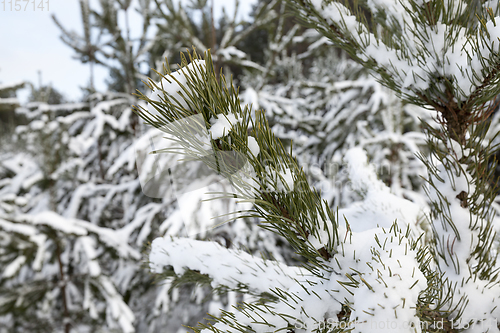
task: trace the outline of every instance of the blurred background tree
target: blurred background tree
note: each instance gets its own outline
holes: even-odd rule
[[[7,84],[0,84],[0,137],[8,138],[16,124],[19,120],[17,119],[15,111],[20,105],[20,103],[16,95],[17,90],[21,89],[25,86],[25,82],[17,82],[19,83]]]
[[[50,104],[62,104],[66,102],[64,97],[62,93],[51,86],[53,84],[43,85],[42,76],[42,72],[38,70],[38,82],[37,87],[31,83],[29,84],[31,89],[30,95],[28,97],[28,102],[40,102]]]

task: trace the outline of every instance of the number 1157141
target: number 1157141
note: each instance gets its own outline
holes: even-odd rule
[[[0,10],[5,11],[49,11],[49,0],[0,0]]]

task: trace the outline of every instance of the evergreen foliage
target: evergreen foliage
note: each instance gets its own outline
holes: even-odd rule
[[[150,124],[174,137],[189,158],[198,159],[230,180],[235,188],[234,197],[255,203],[247,214],[261,219],[263,227],[284,237],[305,261],[299,268],[271,262],[190,239],[160,238],[153,241],[149,265],[155,273],[170,267],[178,276],[192,270],[208,276],[212,285],[247,293],[255,298],[240,303],[232,311],[224,311],[209,324],[196,327],[195,331],[253,331],[376,332],[380,331],[415,332],[498,332],[498,277],[496,232],[499,224],[492,206],[496,193],[491,155],[495,150],[495,126],[488,119],[496,108],[499,31],[497,27],[497,9],[466,2],[452,3],[438,0],[431,3],[389,1],[358,3],[300,1],[295,4],[302,17],[374,74],[377,80],[394,91],[406,103],[427,108],[432,118],[422,119],[428,152],[419,155],[428,172],[425,189],[430,210],[420,202],[412,202],[392,194],[367,165],[367,153],[357,147],[343,153],[354,188],[363,198],[337,215],[309,183],[297,160],[273,134],[263,113],[240,105],[237,90],[223,77],[217,79],[210,53],[202,62],[194,52],[190,65],[184,57],[181,70],[172,75],[167,64],[160,83],[149,81],[152,97],[141,95],[153,108],[136,108],[136,112]],[[191,248],[204,254],[180,261],[177,256]],[[211,158],[206,157],[207,144],[212,152]],[[332,112],[340,121],[343,112]],[[208,137],[199,136],[206,129]],[[153,154],[172,152],[166,149]]]
[[[16,118],[15,111],[20,105],[20,103],[16,96],[16,91],[24,87],[25,82],[20,82],[12,84],[0,84],[0,130],[3,135],[7,136],[18,121]]]
[[[157,11],[154,18],[159,19],[157,37],[158,41],[151,53],[151,63],[156,70],[160,72],[165,58],[169,59],[174,64],[180,62],[179,53],[193,47],[202,52],[210,49],[215,61],[216,73],[222,70],[228,77],[233,74],[237,80],[244,70],[259,71],[264,70],[257,58],[253,59],[252,54],[245,51],[252,50],[259,50],[263,53],[268,44],[258,44],[252,34],[261,29],[269,29],[278,15],[279,9],[278,1],[260,1],[256,6],[250,23],[239,17],[240,11],[239,1],[235,1],[234,12],[228,13],[223,9],[223,15],[219,20],[215,21],[213,10],[209,1],[192,1],[186,6],[171,0],[157,1]],[[247,44],[247,49],[244,51],[239,48]]]
[[[499,48],[498,7],[493,1],[324,1],[318,0],[258,1],[249,22],[238,19],[238,10],[215,21],[209,1],[192,1],[187,7],[169,0],[143,1],[102,0],[95,9],[88,0],[80,0],[84,33],[80,36],[60,25],[63,41],[73,48],[82,62],[110,68],[110,93],[96,93],[91,79],[84,103],[52,104],[45,97],[20,108],[14,93],[21,85],[0,86],[0,103],[27,120],[17,127],[11,143],[0,148],[0,332],[177,332],[182,325],[196,326],[194,331],[289,332],[498,332],[499,297],[497,252],[500,205],[495,201],[497,190],[495,172],[500,116],[497,110]],[[128,23],[117,18],[130,18],[134,9],[143,17],[143,29],[135,39]],[[292,6],[306,27],[289,19]],[[145,63],[157,69],[146,80]],[[181,64],[170,69],[165,57]],[[152,90],[132,97],[130,93],[148,88]],[[134,110],[147,124],[136,122]],[[185,51],[194,46],[199,53]],[[153,22],[158,28],[153,37]]]
[[[177,330],[182,324],[201,319],[210,306],[216,309],[222,306],[221,299],[215,297],[211,303],[205,287],[189,288],[177,285],[176,279],[169,279],[167,283],[155,284],[154,279],[144,267],[141,253],[148,242],[161,234],[185,234],[183,221],[179,220],[180,210],[173,198],[152,199],[144,195],[135,165],[135,141],[141,142],[141,137],[136,138],[130,125],[132,100],[126,94],[92,94],[91,109],[88,103],[49,105],[39,101],[19,110],[28,118],[28,125],[16,127],[14,149],[2,151],[0,194],[0,235],[2,247],[0,257],[3,274],[0,278],[0,328],[15,332],[33,329],[42,332],[100,331],[111,332],[163,331],[166,327]],[[256,253],[263,251],[283,261],[288,254],[276,244],[278,240],[263,234],[256,225],[242,221],[231,226],[200,234],[199,238],[217,241],[226,246],[244,247]],[[220,206],[213,206],[219,212],[225,211]],[[147,131],[142,137],[142,141],[149,138]]]
[[[185,215],[172,196],[153,199],[144,195],[135,165],[137,145],[148,140],[151,133],[135,122],[129,106],[137,101],[126,94],[114,93],[92,93],[91,88],[84,103],[51,104],[41,98],[16,111],[26,119],[25,126],[18,126],[11,146],[2,146],[0,198],[1,216],[0,234],[2,238],[1,267],[9,273],[0,278],[0,329],[15,332],[30,330],[54,332],[91,331],[114,332],[144,332],[177,331],[181,325],[202,320],[207,311],[214,313],[220,308],[230,308],[240,296],[221,289],[221,295],[210,295],[206,286],[183,286],[173,277],[160,284],[154,284],[154,279],[142,266],[141,252],[148,242],[161,234],[176,235],[188,232],[200,233],[197,238],[215,241],[229,248],[244,248],[255,254],[263,252],[281,261],[293,262],[289,248],[280,238],[264,233],[254,222],[241,220],[212,231],[201,226],[188,231],[180,216]],[[206,210],[193,211],[189,218],[206,223]],[[229,209],[223,204],[208,205],[216,217]],[[225,188],[213,187],[218,192]],[[150,170],[140,170],[147,174]]]
[[[57,90],[50,85],[45,86],[41,86],[36,89],[32,83],[31,85],[31,92],[28,98],[28,102],[44,102],[48,104],[64,104],[65,100],[64,96]]]

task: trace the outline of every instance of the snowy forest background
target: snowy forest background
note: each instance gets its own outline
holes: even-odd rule
[[[430,209],[421,178],[427,170],[417,155],[427,155],[426,140],[419,119],[430,120],[435,114],[428,110],[404,103],[317,31],[300,24],[287,4],[280,0],[258,0],[248,22],[240,20],[237,10],[213,21],[210,2],[201,0],[182,5],[172,0],[103,0],[93,9],[86,0],[80,0],[84,34],[79,35],[57,21],[62,39],[89,68],[90,80],[79,102],[67,103],[62,94],[49,86],[33,85],[29,101],[21,106],[15,92],[29,83],[0,81],[0,332],[185,332],[187,327],[209,322],[207,313],[216,316],[251,296],[219,287],[218,293],[213,293],[209,279],[200,284],[200,276],[185,276],[181,279],[167,272],[160,279],[149,271],[147,260],[150,242],[163,235],[183,236],[216,242],[227,249],[237,249],[292,265],[298,265],[303,261],[283,238],[261,227],[258,218],[240,218],[213,228],[214,218],[240,209],[234,199],[202,201],[207,198],[203,191],[189,190],[179,193],[157,191],[148,195],[143,177],[155,172],[153,163],[140,154],[147,150],[148,140],[156,134],[132,112],[132,105],[148,106],[131,94],[138,90],[147,92],[143,80],[160,78],[151,68],[161,72],[164,59],[168,59],[174,71],[182,53],[193,47],[199,52],[211,49],[215,67],[239,86],[242,102],[263,110],[275,135],[288,147],[293,145],[293,151],[309,180],[340,216],[352,217],[367,216],[374,220],[383,215],[401,221],[408,217],[408,210],[421,222]],[[117,14],[137,10],[144,17],[141,39],[131,39],[128,26],[123,29],[117,25]],[[94,90],[92,74],[97,65],[109,69],[108,91]],[[224,191],[227,184],[208,180],[211,192]],[[495,111],[491,121],[491,138],[498,130],[499,113]],[[390,206],[404,201],[405,215]],[[185,177],[196,183],[195,169]],[[172,163],[172,157],[165,156],[164,163]],[[500,213],[496,200],[492,207]],[[430,227],[423,221],[418,228]],[[183,256],[197,256],[194,251]]]

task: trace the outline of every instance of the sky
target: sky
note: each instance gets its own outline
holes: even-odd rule
[[[12,0],[12,10],[8,0],[2,1],[0,3],[0,84],[7,84],[22,81],[28,81],[38,86],[41,78],[42,85],[50,84],[59,91],[70,101],[77,101],[82,95],[80,87],[88,86],[89,80],[89,66],[74,59],[75,53],[72,49],[61,41],[59,28],[55,24],[51,16],[55,15],[65,28],[82,34],[82,27],[79,4],[77,0],[17,0],[18,6],[16,11],[16,1]],[[97,90],[105,90],[108,71],[100,66],[95,69],[95,85]],[[234,7],[234,0],[214,0],[214,12],[216,17],[222,14],[222,6],[231,13]],[[133,31],[134,27],[140,27],[140,16],[130,10],[130,20]],[[241,16],[248,12],[255,1],[241,1],[240,6]],[[29,87],[18,91],[18,96],[21,102],[25,102],[29,94]],[[91,6],[97,4],[98,0],[90,0]],[[42,1],[44,9],[38,7]],[[36,8],[32,8],[35,1]]]

